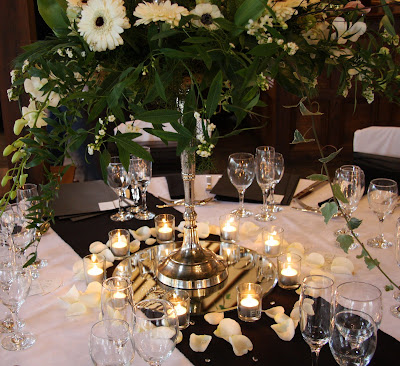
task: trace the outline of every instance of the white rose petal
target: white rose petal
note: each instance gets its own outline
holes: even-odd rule
[[[290,252],[293,250],[295,250],[295,251],[303,254],[304,255],[305,250],[303,245],[299,242],[294,242],[287,246],[287,251]]]
[[[352,272],[354,271],[354,265],[351,260],[345,257],[337,257],[335,258],[334,258],[331,265],[332,267],[337,266],[342,266],[348,268],[349,271]]]
[[[102,289],[102,284],[96,281],[92,281],[94,282],[90,282],[87,287],[85,292],[83,293],[87,294],[92,293],[96,293],[100,294]]]
[[[284,313],[285,310],[284,309],[282,306],[278,306],[265,310],[265,314],[271,318],[274,319],[277,314]]]
[[[72,304],[79,301],[79,298],[80,294],[75,285],[74,284],[71,288],[64,296],[60,297],[60,299],[66,303],[71,304]]]
[[[99,241],[96,241],[89,245],[89,250],[92,254],[96,254],[100,253],[104,250],[107,249],[107,245],[106,245]]]
[[[66,313],[67,316],[76,316],[84,314],[87,312],[87,308],[86,307],[83,303],[77,302],[75,302],[69,307]]]
[[[141,227],[135,231],[131,231],[132,234],[134,238],[140,241],[144,241],[150,238],[151,234],[150,228],[147,226],[143,226]]]
[[[275,331],[279,338],[285,341],[289,341],[293,338],[295,333],[295,329],[293,320],[290,318],[285,321],[277,324],[271,325],[271,328]]]
[[[290,318],[289,316],[284,313],[279,313],[275,315],[274,320],[276,323],[280,323],[286,321]]]
[[[324,265],[325,261],[324,256],[319,253],[317,253],[313,252],[308,255],[305,260],[308,265],[314,267],[321,267]]]
[[[247,337],[243,335],[234,335],[229,337],[229,342],[232,346],[234,352],[236,356],[241,356],[248,353],[248,351],[252,351],[253,349],[253,345],[250,339]]]
[[[218,235],[219,237],[220,233],[220,226],[216,225],[211,225],[213,224],[209,225],[210,234],[214,235]]]
[[[211,342],[212,336],[208,335],[197,335],[193,333],[190,335],[189,344],[191,349],[195,352],[204,352],[207,348],[210,342]]]
[[[100,293],[90,292],[89,293],[85,293],[80,295],[79,301],[87,307],[94,308],[96,307],[100,307],[101,300],[101,296]]]
[[[83,260],[81,259],[77,261],[76,261],[73,266],[73,270],[74,274],[78,274],[79,272],[83,271]]]
[[[348,270],[350,269],[344,266],[331,266],[331,271],[336,274],[342,274],[349,275],[353,275],[352,271]]]
[[[198,225],[197,226],[198,234],[200,239],[203,239],[207,238],[210,234],[209,223],[207,222],[200,222],[196,224]]]
[[[162,326],[160,327],[156,327],[152,329],[151,328],[152,336],[153,338],[164,339],[170,339],[174,337],[175,335],[175,331],[173,328],[166,326]]]
[[[151,238],[149,238],[145,240],[145,244],[150,245],[151,245],[155,244],[156,240],[157,239]]]
[[[100,253],[99,254],[103,255],[105,257],[106,261],[113,262],[114,262],[115,258],[115,257],[110,249],[108,249],[108,248],[104,250]]]
[[[176,343],[178,344],[182,342],[181,341],[183,340],[183,334],[180,330],[177,337],[177,339]]]
[[[204,318],[209,324],[214,325],[218,325],[224,317],[224,313],[222,312],[211,312],[213,313],[208,313],[204,315]]]
[[[112,267],[113,266],[113,262],[106,261],[106,269]]]
[[[217,337],[222,338],[228,341],[230,336],[234,335],[238,335],[242,334],[241,329],[241,328],[238,322],[232,319],[228,318],[223,318],[220,322],[217,328],[214,332],[214,333]]]
[[[130,244],[130,253],[132,254],[139,250],[140,248],[140,241],[135,239],[136,240],[131,241]]]
[[[151,236],[156,237],[156,232],[157,232],[155,227],[151,228],[150,227],[150,232]]]
[[[324,276],[330,278],[334,281],[335,279],[333,274],[329,272],[324,271],[320,269],[314,269],[310,270],[310,275],[317,275]]]

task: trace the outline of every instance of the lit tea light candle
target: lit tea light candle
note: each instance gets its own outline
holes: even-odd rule
[[[281,281],[283,285],[290,286],[295,285],[298,283],[297,280],[298,272],[293,268],[289,265],[287,266],[289,267],[282,269],[281,274]]]
[[[283,241],[283,228],[276,226],[268,227],[263,229],[262,236],[264,243],[264,250],[267,257],[278,257],[281,252],[281,245]]]
[[[233,242],[237,240],[238,231],[239,227],[239,217],[236,216],[232,214],[227,214],[229,215],[225,215],[220,218],[220,233],[221,239],[222,241]]]
[[[94,281],[102,283],[104,276],[104,271],[101,267],[102,265],[103,264],[94,262],[95,260],[96,262],[96,257],[92,259],[92,264],[91,262],[88,266],[87,275],[87,282],[89,283]]]
[[[109,237],[110,243],[111,243],[110,248],[112,252],[117,259],[121,259],[124,258],[128,255],[129,251],[129,239],[130,235],[128,231],[124,229],[115,229],[117,230],[113,230],[109,233]]]
[[[249,309],[253,308],[254,309],[258,308],[259,302],[258,300],[251,295],[246,295],[248,296],[244,298],[240,301],[240,305]]]
[[[247,322],[251,322],[260,319],[261,315],[261,301],[262,289],[260,285],[252,283],[242,283],[237,288],[237,299],[238,307],[237,307],[239,319]]]
[[[164,226],[159,227],[158,230],[157,237],[159,240],[160,241],[168,241],[172,240],[172,229],[168,224],[165,219],[163,219],[162,224]]]
[[[187,291],[181,290],[176,289],[168,292],[164,295],[164,299],[168,300],[174,307],[177,316],[180,330],[188,327],[190,319],[190,297]]]
[[[178,303],[174,304],[174,308],[178,317],[179,326],[183,326],[185,325],[188,313],[188,311],[187,307],[182,305],[182,302],[176,302]]]
[[[169,243],[174,241],[175,237],[174,233],[175,227],[175,218],[173,215],[169,214],[160,214],[155,217],[156,238],[159,244],[160,243]]]
[[[265,242],[265,253],[271,256],[278,256],[280,253],[280,241],[276,239],[271,235],[270,235],[268,239]]]
[[[288,289],[293,289],[298,287],[300,278],[301,261],[301,257],[295,254],[291,253],[287,253],[282,255],[278,257],[278,282],[280,287]]]
[[[125,293],[117,290],[112,296],[113,307],[116,308],[124,308],[126,304],[126,299],[127,297]]]

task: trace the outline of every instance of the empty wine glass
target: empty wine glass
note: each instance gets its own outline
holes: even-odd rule
[[[367,243],[370,247],[385,249],[392,246],[393,244],[385,239],[383,234],[382,225],[386,216],[392,212],[397,202],[398,194],[398,189],[397,184],[394,180],[383,178],[372,179],[369,185],[368,192],[368,198],[369,206],[378,217],[379,221],[379,228],[380,234],[376,237],[368,240]]]
[[[350,221],[352,215],[357,208],[359,202],[363,195],[365,188],[365,176],[363,171],[360,167],[353,165],[343,165],[335,171],[334,183],[338,185],[343,195],[347,200],[349,202],[345,203],[339,200],[339,204],[344,213]],[[349,233],[349,228],[347,226],[335,232],[335,236]],[[349,249],[351,250],[355,249],[359,246],[357,243],[353,243]]]
[[[272,207],[270,202],[268,201],[275,178],[275,149],[270,146],[261,146],[256,148],[256,154],[255,158],[256,162],[256,167],[255,167],[257,182],[260,187],[262,191],[263,199],[263,204],[260,213],[255,216],[256,220],[261,221],[271,221],[277,219],[272,213]]]
[[[143,360],[152,366],[158,366],[170,356],[176,345],[176,341],[179,330],[179,324],[177,315],[173,305],[168,301],[160,299],[147,299],[141,301],[134,306],[133,317],[133,329],[132,331],[136,350]]]
[[[383,313],[382,302],[382,294],[379,288],[369,283],[357,281],[344,282],[336,288],[333,305],[333,310],[334,314],[344,310],[352,310],[361,311],[371,316],[378,328],[381,322]]]
[[[227,170],[228,176],[230,180],[234,187],[238,190],[239,198],[239,208],[231,212],[240,217],[247,217],[252,215],[252,212],[244,208],[244,195],[246,190],[252,183],[254,179],[254,167],[255,169],[254,156],[249,153],[233,153],[228,158],[228,165]]]
[[[134,182],[139,186],[141,193],[142,203],[140,211],[136,213],[134,217],[139,220],[152,220],[156,215],[152,212],[148,211],[147,204],[147,188],[150,183],[151,178],[152,174],[152,163],[151,161],[139,158],[132,158],[130,161],[130,168]]]
[[[133,340],[131,334],[129,325],[126,321],[119,319],[107,319],[96,323],[92,326],[90,335],[89,344],[90,356],[95,366],[107,366],[111,365],[126,366],[130,366],[133,361],[135,353]]]
[[[270,203],[272,210],[272,212],[278,212],[282,211],[282,207],[279,207],[281,206],[275,204],[274,194],[276,185],[280,182],[283,176],[284,172],[284,159],[282,154],[280,153],[275,152],[275,171],[274,180],[271,187],[270,192]]]
[[[400,218],[398,218],[396,223],[395,240],[395,256],[397,264],[400,268]],[[392,315],[398,318],[400,318],[400,305],[395,305],[390,308],[391,312]],[[400,290],[396,290],[395,292],[394,290],[393,296],[396,301],[400,301]]]
[[[310,347],[312,356],[312,366],[318,365],[319,354],[322,347],[329,341],[330,333],[331,309],[333,293],[333,280],[325,276],[313,275],[304,278],[301,286],[300,303],[300,329],[303,338]]]
[[[2,339],[1,344],[4,349],[12,351],[16,351],[26,349],[32,346],[35,342],[35,338],[33,334],[28,332],[22,332],[19,327],[18,313],[22,305],[25,301],[29,291],[32,279],[29,269],[16,266],[11,263],[0,262],[0,299],[3,303],[10,311],[12,315],[14,327],[12,333]]]
[[[107,177],[108,185],[118,194],[119,198],[119,209],[117,213],[110,216],[111,220],[116,221],[127,221],[133,218],[133,214],[129,212],[124,211],[121,206],[122,200],[125,194],[125,190],[129,188],[130,182],[130,177],[128,173],[120,161],[118,157],[112,157],[110,163],[107,168]]]
[[[368,365],[374,354],[377,343],[377,327],[371,316],[360,311],[352,310],[344,310],[335,314],[332,319],[331,326],[331,336],[329,342],[330,349],[333,356],[337,363],[341,366],[354,366],[352,365],[363,366]]]

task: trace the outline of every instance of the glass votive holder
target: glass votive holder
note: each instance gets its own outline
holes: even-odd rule
[[[283,235],[284,231],[282,227],[271,225],[273,226],[264,227],[262,231],[262,241],[264,244],[264,252],[267,257],[277,257],[281,254],[281,250],[283,243]]]
[[[155,247],[156,253],[156,259],[159,263],[160,262],[170,255],[176,248],[175,247],[175,243],[171,242],[173,243],[169,243],[158,245]]]
[[[222,258],[228,263],[226,264],[233,264],[238,262],[240,258],[240,249],[239,245],[224,242],[220,242],[220,249],[219,253]]]
[[[92,282],[96,281],[97,282],[102,283],[105,277],[106,269],[106,260],[104,256],[100,254],[91,254],[83,257],[83,266],[86,283],[87,285]]]
[[[301,266],[301,258],[299,255],[292,253],[286,253],[280,255],[277,260],[278,268],[278,284],[281,288],[286,289],[293,289],[298,288],[300,284]]]
[[[101,303],[102,319],[122,319],[126,321],[130,321],[131,312],[133,304],[133,292],[131,284],[128,278],[124,277],[116,276],[114,277],[110,277],[103,281],[101,293]]]
[[[164,299],[168,301],[173,305],[177,315],[180,329],[184,329],[189,326],[190,318],[190,296],[187,291],[178,289],[174,289],[165,293],[163,296]]]
[[[220,238],[222,242],[235,243],[238,239],[239,227],[240,221],[240,217],[234,214],[228,214],[221,216],[219,220],[220,226]]]
[[[259,284],[251,283],[243,283],[237,286],[237,306],[238,316],[240,320],[247,322],[253,322],[258,320],[261,318],[262,296],[262,288]]]
[[[156,232],[156,236],[157,242],[162,244],[167,243],[173,242],[175,239],[175,219],[174,215],[170,214],[158,214],[154,219]]]
[[[129,256],[130,234],[128,230],[124,229],[116,229],[109,232],[109,238],[110,248],[116,260],[121,260]]]
[[[144,278],[144,279],[153,278],[155,273],[155,260],[153,256],[153,252],[149,249],[148,250],[144,250],[137,253],[136,255],[137,261],[137,265],[139,269],[140,276]]]

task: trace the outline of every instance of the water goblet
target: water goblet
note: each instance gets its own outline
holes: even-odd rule
[[[2,263],[0,266],[0,299],[3,303],[10,311],[12,315],[14,325],[12,333],[2,339],[1,344],[4,349],[12,351],[24,350],[32,346],[35,342],[35,338],[33,334],[29,332],[22,332],[19,327],[18,313],[22,305],[25,301],[29,291],[32,279],[29,269],[20,267],[9,263],[8,264]]]
[[[111,157],[110,163],[107,168],[107,181],[109,186],[118,194],[119,198],[119,208],[118,212],[114,214],[110,217],[112,221],[118,221],[120,222],[127,221],[133,218],[133,214],[129,212],[124,211],[121,206],[122,200],[125,194],[125,190],[129,188],[130,182],[130,177],[127,171],[122,164],[119,159],[119,157]]]
[[[363,171],[360,167],[353,165],[343,165],[335,171],[334,183],[338,185],[343,195],[347,200],[349,202],[345,203],[339,200],[339,204],[342,210],[350,221],[352,215],[357,208],[359,202],[363,195],[365,188],[365,176]],[[333,234],[336,236],[349,233],[349,229],[347,225],[343,228],[338,230]],[[355,249],[359,246],[358,243],[353,243],[349,249],[351,250]]]
[[[133,315],[133,336],[137,353],[151,366],[158,366],[170,356],[175,347],[179,329],[179,324],[177,315],[173,305],[169,301],[161,299],[147,299],[141,301],[134,306]]]
[[[351,365],[363,366],[368,365],[374,354],[377,343],[377,327],[370,315],[360,311],[347,309],[334,314],[331,324],[331,334],[329,342],[330,349],[333,356],[337,363],[341,366],[353,366]]]
[[[133,361],[135,353],[134,345],[130,330],[129,324],[125,321],[120,319],[108,319],[97,322],[92,326],[90,335],[89,344],[90,355],[94,365],[99,366],[117,365],[120,366],[130,366]]]
[[[394,180],[383,178],[372,179],[369,185],[368,192],[368,198],[369,206],[377,216],[379,220],[379,230],[380,232],[378,236],[367,241],[367,245],[376,248],[385,249],[392,246],[393,244],[385,239],[383,234],[382,225],[386,216],[392,212],[397,202],[398,192],[397,184]]]
[[[334,297],[333,308],[333,313],[335,314],[344,310],[352,310],[361,311],[371,316],[378,329],[381,322],[383,313],[382,306],[382,294],[379,288],[369,283],[358,281],[349,281],[341,284],[336,288]]]
[[[396,223],[395,240],[395,256],[397,264],[400,268],[400,218],[398,218]],[[400,305],[395,305],[390,308],[390,310],[392,315],[398,318],[400,318]],[[400,301],[400,291],[398,288],[395,292],[394,290],[393,296],[396,301]]]
[[[284,159],[282,154],[280,153],[275,152],[275,173],[274,180],[271,187],[270,192],[270,204],[274,213],[282,211],[282,207],[279,207],[281,206],[275,204],[274,194],[276,185],[280,182],[283,176],[284,172]]]
[[[271,191],[275,178],[275,149],[270,146],[261,146],[256,148],[256,155],[255,157],[256,165],[255,169],[256,173],[257,182],[260,187],[262,191],[263,199],[263,204],[260,213],[255,216],[256,220],[261,221],[271,221],[277,219],[272,213],[272,208],[271,204],[268,199],[269,199]]]
[[[135,183],[139,186],[141,194],[142,203],[141,210],[133,216],[139,220],[150,220],[154,218],[155,214],[149,211],[147,207],[147,188],[150,183],[151,178],[152,174],[152,163],[151,161],[139,158],[131,158],[130,163],[130,168],[132,172],[132,176]]]
[[[239,208],[231,212],[240,217],[248,217],[252,215],[252,212],[244,208],[244,195],[246,190],[252,183],[254,179],[254,156],[249,153],[234,153],[229,156],[228,161],[227,173],[230,180],[233,185],[237,190],[239,195]]]
[[[301,286],[300,303],[300,329],[303,338],[310,347],[312,358],[312,365],[317,366],[320,350],[329,341],[330,333],[331,309],[333,290],[333,280],[325,276],[313,275],[304,278]]]

